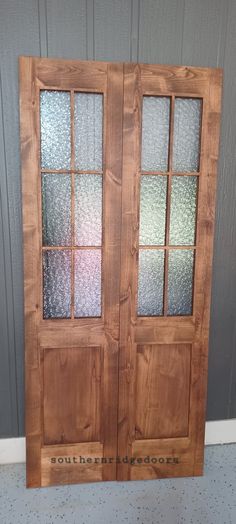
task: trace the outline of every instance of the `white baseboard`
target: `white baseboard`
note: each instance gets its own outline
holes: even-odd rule
[[[231,419],[227,420],[212,421],[206,422],[205,441],[205,445],[213,445],[231,443],[236,443],[236,419]],[[0,439],[0,464],[21,463],[25,462],[26,458],[25,447],[25,437],[15,438]]]
[[[0,464],[4,464],[17,463],[25,462],[26,458],[25,447],[25,439],[24,437],[20,437],[18,438],[14,438],[0,439]]]
[[[236,443],[236,419],[229,419],[227,420],[210,421],[206,422],[205,437],[205,445],[225,444],[230,443]]]

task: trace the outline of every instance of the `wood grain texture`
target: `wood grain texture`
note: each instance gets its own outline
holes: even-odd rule
[[[119,397],[118,453],[131,458],[137,439],[141,438],[145,450],[145,436],[150,437],[156,432],[156,451],[161,445],[163,434],[158,435],[158,431],[168,431],[168,414],[172,413],[173,425],[172,440],[169,444],[170,448],[174,447],[180,461],[173,476],[202,474],[203,464],[207,370],[212,254],[214,223],[214,213],[219,132],[220,103],[222,71],[218,69],[141,65],[125,65],[124,74],[124,121],[122,227],[121,251],[122,255],[121,279]],[[200,96],[203,100],[203,109],[199,182],[193,315],[188,318],[140,318],[136,316],[137,279],[137,247],[138,243],[140,151],[141,107],[141,95]],[[169,388],[162,377],[162,393],[159,389],[158,378],[156,384],[152,376],[152,366],[156,371],[155,376],[159,374],[157,353],[153,358],[157,344],[165,344],[166,366],[169,359],[173,364],[175,360],[171,349],[174,342],[179,348],[176,354],[181,354],[181,343],[192,342],[191,357],[180,355],[179,372],[185,382],[179,387],[185,389],[183,405],[172,409],[170,396],[168,407],[164,400]],[[144,464],[133,467],[128,463],[118,465],[118,479],[163,477],[171,475],[168,467],[164,463],[157,468],[145,468]],[[165,407],[166,419],[161,430],[155,422],[148,418],[149,396],[157,401],[162,397]],[[179,449],[178,437],[181,433],[189,437],[186,449]],[[144,348],[142,358],[137,353],[137,342]],[[135,434],[135,413],[138,420]],[[182,458],[183,453],[186,459],[183,465]],[[180,370],[183,364],[182,358],[185,363],[185,368]],[[171,381],[171,367],[168,374]],[[154,388],[150,395],[149,388]]]
[[[191,346],[185,345],[156,345],[139,346],[137,349],[135,407],[135,427],[136,439],[155,439],[177,437],[188,435],[189,412],[190,378]]]
[[[116,479],[116,463],[107,461],[102,464],[86,468],[83,464],[64,471],[44,461],[41,451],[43,441],[49,447],[59,443],[75,444],[86,443],[88,455],[92,444],[99,441],[104,455],[108,457],[116,457],[117,434],[118,355],[119,323],[120,241],[122,153],[123,64],[113,64],[30,58],[22,57],[20,75],[22,97],[21,106],[23,203],[25,254],[26,375],[27,421],[27,462],[28,486],[35,486],[79,481],[112,480]],[[42,249],[41,191],[39,157],[39,86],[52,88],[51,81],[56,88],[70,89],[73,121],[73,90],[102,92],[104,97],[103,168],[103,215],[102,318],[61,319],[43,320],[41,253]],[[72,172],[74,166],[72,149]]]
[[[106,341],[104,348],[104,404],[102,412],[102,416],[104,423],[104,454],[107,458],[116,456],[117,450],[117,416],[118,394],[118,369],[119,347],[120,305],[119,301],[121,264],[120,259],[122,176],[122,144],[123,136],[122,132],[123,116],[123,64],[108,64],[107,91],[104,138],[105,145],[104,168],[105,183],[104,188],[104,206],[103,210],[104,236],[104,261],[103,265],[104,297],[104,326]],[[103,466],[103,480],[116,479],[116,463]]]
[[[197,256],[195,274],[194,293],[195,297],[194,312],[197,323],[196,328],[196,337],[193,349],[192,380],[193,385],[192,402],[195,400],[197,408],[190,424],[190,429],[195,445],[195,471],[201,470],[203,463],[204,442],[207,381],[210,310],[212,265],[214,229],[217,164],[218,158],[221,103],[222,77],[222,69],[209,70],[209,94],[203,110],[203,125],[201,175],[199,182],[197,233],[196,241],[197,245]]]
[[[101,438],[101,404],[103,399],[101,399],[101,369],[103,362],[101,348],[97,347],[86,347],[82,348],[49,349],[44,351],[42,366],[43,370],[44,434],[44,445],[56,444],[99,441]]]
[[[24,253],[24,285],[25,307],[25,388],[26,410],[26,437],[27,459],[27,486],[32,487],[40,485],[41,481],[40,452],[42,435],[41,430],[41,395],[40,364],[38,350],[38,346],[39,298],[38,276],[41,272],[40,263],[40,244],[38,232],[39,219],[38,214],[38,151],[37,118],[38,106],[35,85],[35,79],[34,62],[31,58],[21,57],[19,62],[20,68],[20,81],[21,85],[20,106],[21,138],[22,180],[23,217]]]
[[[86,482],[94,482],[102,480],[102,468],[103,446],[98,442],[91,443],[85,443],[63,446],[44,446],[41,450],[42,480],[42,486],[45,486],[57,484],[66,484]]]
[[[140,85],[139,80],[140,70],[138,65],[130,64],[124,64],[124,106],[123,129],[123,167],[122,190],[122,213],[121,246],[121,259],[122,263],[120,285],[120,342],[119,365],[119,401],[118,424],[118,456],[131,456],[131,448],[134,437],[134,418],[135,386],[136,346],[134,336],[134,325],[132,321],[136,314],[134,305],[136,301],[136,286],[137,270],[136,266],[138,241],[137,237],[138,225],[138,194],[137,190],[140,170],[140,125],[141,121],[140,112]],[[117,466],[117,480],[129,480],[129,468],[127,464],[122,463]]]

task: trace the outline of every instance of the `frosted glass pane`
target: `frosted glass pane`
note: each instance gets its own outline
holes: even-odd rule
[[[167,180],[167,176],[153,176],[144,175],[141,177],[140,200],[140,245],[164,245],[165,241],[165,231],[166,209],[166,202]]]
[[[170,245],[193,245],[195,240],[195,229],[196,207],[197,183],[197,177],[193,176],[172,176],[171,195],[171,203],[170,226]]]
[[[42,168],[55,169],[70,169],[71,145],[71,136],[70,97],[70,93],[59,91],[41,91],[40,96],[40,109],[41,131],[41,164]]]
[[[75,120],[75,165],[77,169],[86,170],[97,170],[102,169],[102,141],[103,119],[103,97],[101,94],[75,93],[75,112],[74,116]]]
[[[170,110],[170,97],[159,97],[145,96],[143,99],[142,133],[142,170],[147,171],[157,171],[164,172],[168,170],[168,156],[169,134]]]
[[[44,318],[70,318],[71,296],[71,252],[68,250],[51,250],[43,252],[43,296],[44,304],[43,306]]]
[[[200,135],[201,121],[201,107],[202,103],[200,99],[182,98],[176,98],[175,102],[174,121],[174,132],[173,155],[173,170],[176,172],[194,172],[199,170]]]
[[[191,315],[192,311],[192,298],[193,276],[193,268],[194,254],[193,250],[169,250],[168,273],[168,315]]]
[[[101,245],[102,233],[102,175],[90,175],[76,175],[75,178],[75,244],[81,246],[94,246]]]
[[[71,180],[70,175],[46,174],[42,174],[42,207],[43,229],[43,245],[58,246],[71,245]]]
[[[97,317],[101,316],[101,250],[87,250],[80,250],[75,252],[75,317]]]
[[[163,295],[164,273],[164,251],[160,250],[141,250],[139,252],[139,268],[138,291],[138,315],[142,316],[159,316],[163,314]]]

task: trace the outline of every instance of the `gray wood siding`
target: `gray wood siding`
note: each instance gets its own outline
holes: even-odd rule
[[[18,99],[18,55],[28,55],[86,59],[109,60],[224,67],[224,90],[215,238],[209,368],[208,405],[207,420],[213,420],[236,417],[236,204],[236,31],[236,1],[230,0],[138,0],[1,0],[0,5],[0,303],[1,310],[0,323],[0,437],[24,435],[24,420],[23,297],[22,246]]]

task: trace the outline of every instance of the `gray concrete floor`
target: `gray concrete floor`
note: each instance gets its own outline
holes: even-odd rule
[[[8,465],[0,467],[0,524],[7,524],[68,524],[119,524],[123,523],[134,524],[236,524],[236,444],[207,447],[205,453],[205,473],[204,477],[130,482],[116,482],[76,485],[26,490],[25,485],[25,464]]]

